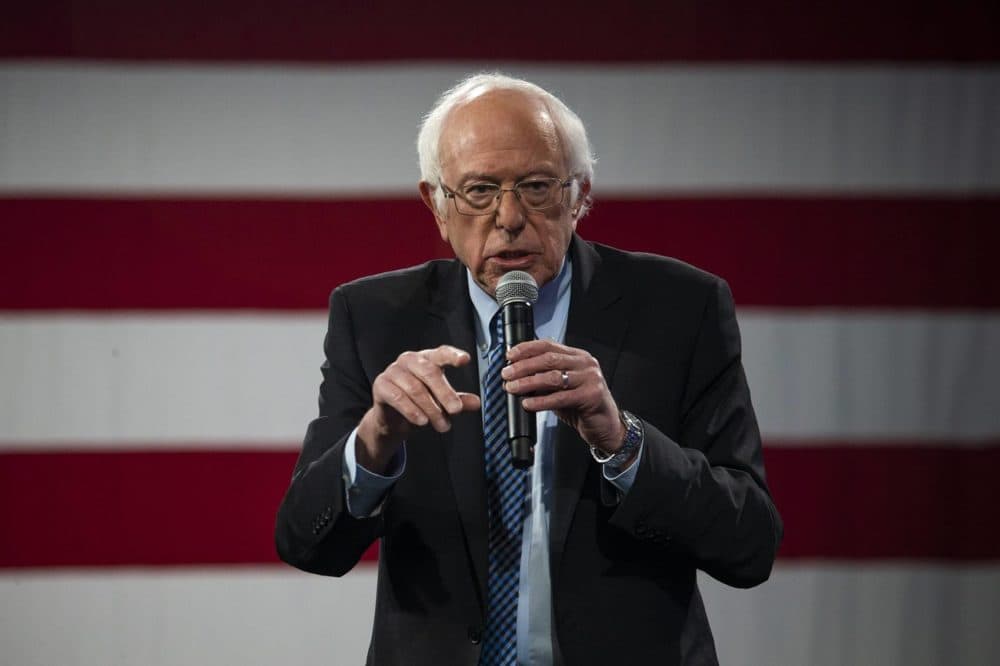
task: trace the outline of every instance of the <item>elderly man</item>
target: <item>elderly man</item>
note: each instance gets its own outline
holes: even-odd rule
[[[583,124],[559,99],[533,84],[497,75],[477,75],[444,94],[420,131],[421,196],[458,260],[438,261],[342,285],[332,293],[319,417],[311,423],[277,522],[276,543],[282,559],[306,571],[335,576],[350,571],[373,540],[381,539],[376,611],[368,661],[373,664],[715,664],[718,660],[695,578],[699,568],[725,583],[746,588],[768,579],[783,527],[766,488],[759,436],[740,359],[740,343],[731,295],[724,281],[670,258],[624,252],[583,241],[574,231],[590,202],[592,158]],[[518,344],[505,355],[494,296],[499,279],[512,269],[529,272],[541,289],[533,314],[538,339]],[[537,414],[535,464],[526,472],[512,467],[493,406],[504,391],[522,396],[524,408]]]

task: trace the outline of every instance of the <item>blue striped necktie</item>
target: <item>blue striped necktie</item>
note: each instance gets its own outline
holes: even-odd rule
[[[500,372],[505,363],[505,350],[502,318],[498,312],[491,321],[492,341],[487,372],[483,384],[483,403],[486,477],[489,520],[489,550],[487,618],[480,660],[480,666],[511,665],[516,664],[517,644],[517,610],[524,507],[528,470],[516,470],[511,463],[507,441],[506,394],[503,390]]]

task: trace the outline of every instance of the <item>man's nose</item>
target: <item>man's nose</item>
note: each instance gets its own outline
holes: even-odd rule
[[[502,190],[500,193],[500,199],[496,213],[496,226],[510,233],[516,233],[522,229],[526,222],[526,212],[522,203],[513,190]]]

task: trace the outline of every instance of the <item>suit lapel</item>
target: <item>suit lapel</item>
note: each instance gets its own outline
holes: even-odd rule
[[[597,359],[607,382],[611,385],[626,327],[625,306],[620,290],[601,268],[601,258],[593,248],[574,235],[571,247],[573,262],[573,274],[571,300],[565,340],[566,345],[587,350]],[[570,524],[582,490],[587,471],[592,462],[589,449],[572,427],[560,422],[554,453],[553,509],[550,520],[550,558],[552,581],[556,581]]]
[[[451,430],[443,435],[445,455],[466,542],[477,584],[481,611],[485,617],[488,561],[488,523],[485,483],[484,450],[481,412],[464,412],[453,419]],[[430,305],[430,312],[437,319],[436,340],[429,343],[435,346],[443,340],[470,353],[472,361],[461,368],[446,368],[446,376],[456,391],[480,394],[480,389],[474,328],[475,318],[462,265],[456,261],[452,269],[437,286],[430,291],[436,296]]]

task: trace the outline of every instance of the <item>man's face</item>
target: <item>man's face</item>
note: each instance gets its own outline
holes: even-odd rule
[[[569,176],[559,136],[545,107],[536,99],[520,92],[498,90],[485,93],[454,109],[445,120],[439,146],[443,185],[454,191],[476,182],[491,183],[507,189],[530,177],[565,179]],[[453,201],[445,200],[443,209],[438,211],[433,202],[433,189],[426,183],[421,183],[420,190],[424,200],[434,213],[442,239],[451,245],[456,255],[468,268],[476,281],[492,296],[501,276],[511,270],[523,270],[532,275],[540,287],[552,280],[559,270],[576,226],[575,203],[567,191],[562,204],[542,211],[527,210],[511,191],[504,193],[498,209],[489,215],[468,216],[457,213]],[[580,198],[587,193],[590,183],[580,183]]]

